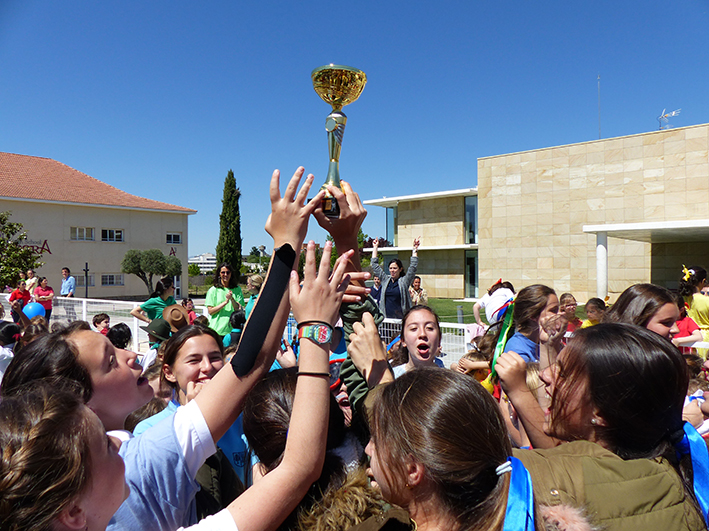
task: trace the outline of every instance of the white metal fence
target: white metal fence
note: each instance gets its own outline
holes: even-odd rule
[[[129,314],[132,309],[139,306],[140,302],[95,299],[55,297],[53,301],[53,307],[50,324],[57,322],[64,324],[74,320],[83,320],[91,323],[93,316],[99,313],[106,313],[110,318],[111,327],[120,322],[127,324],[131,329],[133,338],[132,349],[140,353],[146,352],[149,346],[147,333],[140,328],[144,323]],[[464,333],[466,325],[454,323],[441,323],[442,345],[442,358],[446,367],[464,355],[466,351]],[[388,344],[401,330],[401,321],[397,319],[385,319],[379,327],[381,337]],[[290,315],[284,333],[284,338],[292,340],[297,331],[295,319]],[[5,297],[0,297],[0,301],[5,309],[5,319],[10,319],[10,309],[9,304]],[[196,306],[195,311],[198,315],[207,313],[206,306]]]
[[[130,348],[136,352],[143,353],[149,349],[148,334],[139,327],[147,324],[130,315],[130,311],[141,304],[140,302],[78,298],[80,297],[69,298],[56,296],[53,300],[53,305],[50,326],[54,323],[66,324],[75,320],[83,320],[92,323],[93,316],[100,313],[106,313],[110,318],[111,327],[121,322],[127,324],[131,329],[133,340]],[[10,320],[10,307],[6,297],[0,297],[0,301],[5,309],[5,319]],[[206,307],[195,307],[195,311],[198,315],[207,313]]]

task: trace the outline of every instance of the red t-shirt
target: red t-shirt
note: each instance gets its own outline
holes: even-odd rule
[[[11,294],[9,299],[11,302],[18,299],[23,301],[23,308],[29,303],[31,299],[31,295],[28,289],[23,292],[22,293],[19,289],[15,289]]]
[[[45,289],[40,286],[37,286],[34,291],[35,298],[48,296],[54,293],[53,289],[49,286]],[[45,310],[52,310],[52,299],[39,301],[36,301],[45,308]]]
[[[691,335],[694,331],[699,329],[699,327],[693,319],[688,316],[680,319],[676,322],[680,332],[673,337],[687,337]]]
[[[691,335],[694,331],[699,329],[699,327],[693,319],[688,316],[683,317],[676,322],[680,332],[673,337],[687,337]],[[692,352],[692,348],[683,346],[679,350],[684,354],[688,354]]]
[[[577,317],[572,321],[568,322],[567,332],[572,332],[581,327],[582,323],[582,321]]]

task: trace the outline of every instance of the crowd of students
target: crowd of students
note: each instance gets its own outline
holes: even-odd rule
[[[476,309],[477,320],[483,307],[490,325],[475,341],[475,348],[451,370],[441,367],[441,329],[435,310],[409,301],[407,290],[399,292],[403,320],[395,367],[377,328],[388,308],[370,297],[357,251],[357,232],[367,214],[358,196],[345,181],[341,189],[327,187],[342,209],[339,219],[326,218],[320,209],[323,191],[306,200],[314,178],[298,168],[281,196],[279,173],[275,171],[270,184],[271,210],[266,226],[275,247],[266,277],[250,279],[253,303],[247,309],[234,288],[229,268],[221,268],[209,305],[211,317],[228,310],[229,318],[218,332],[191,316],[188,302],[170,323],[150,365],[126,348],[125,331],[96,315],[94,328],[79,320],[51,333],[45,329],[20,345],[20,327],[10,323],[0,330],[0,348],[15,347],[0,387],[0,530],[38,529],[255,530],[477,530],[706,529],[709,504],[709,455],[702,435],[709,408],[704,399],[703,358],[689,346],[709,328],[709,298],[701,293],[707,272],[698,266],[683,269],[679,300],[666,289],[646,283],[629,287],[609,310],[592,300],[586,304],[587,323],[579,320],[575,298],[538,283],[518,290],[500,280]],[[289,311],[298,323],[296,366],[273,370]],[[295,271],[311,215],[332,235],[318,264],[313,242],[307,244],[303,279]],[[135,312],[153,325],[173,305],[171,287],[162,282],[152,301]],[[333,244],[341,255],[330,268]],[[340,336],[346,339],[346,356],[338,349]],[[241,310],[247,323],[230,317]]]

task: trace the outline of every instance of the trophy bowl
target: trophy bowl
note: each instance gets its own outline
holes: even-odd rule
[[[366,84],[367,80],[366,74],[361,70],[347,66],[330,64],[325,66],[319,67],[312,71],[311,76],[314,89],[321,98],[332,106],[333,110],[341,110],[343,106],[347,105],[357,100],[361,94]]]

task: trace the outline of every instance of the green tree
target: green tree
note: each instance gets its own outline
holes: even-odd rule
[[[27,237],[22,224],[17,222],[9,222],[11,212],[7,211],[5,212],[0,212],[0,289],[7,285],[14,286],[19,279],[19,272],[31,269],[36,269],[42,266],[44,263],[39,260],[40,256],[31,246],[23,246],[22,243]]]
[[[239,206],[240,190],[236,187],[236,183],[233,171],[230,169],[224,183],[224,187],[222,205],[222,211],[220,215],[220,231],[218,243],[216,249],[217,265],[225,262],[231,265],[235,271],[240,272],[242,263],[242,242],[240,228],[240,219]]]
[[[166,256],[166,267],[164,275],[172,277],[177,276],[181,276],[182,272],[182,262],[175,256]]]
[[[153,294],[153,276],[174,276],[181,275],[182,271],[182,265],[179,259],[173,256],[166,256],[158,249],[142,250],[130,250],[125,254],[121,264],[121,272],[129,274],[133,274],[139,277],[145,284],[149,294]]]
[[[363,268],[369,266],[370,261],[363,251],[366,242],[371,242],[371,238],[366,234],[363,231],[360,226],[358,233],[357,240],[358,238],[358,251],[360,255],[360,260]],[[331,256],[331,266],[334,267],[335,262],[339,255],[335,246],[333,244],[333,250]],[[333,241],[333,237],[328,234],[326,238],[328,242],[329,241]],[[371,247],[371,243],[369,246]]]
[[[258,259],[259,256],[260,258],[260,254],[259,250],[256,246],[252,246],[251,250],[249,254],[250,257],[254,257]]]
[[[199,276],[201,273],[199,266],[193,263],[188,265],[188,276],[191,277]]]

